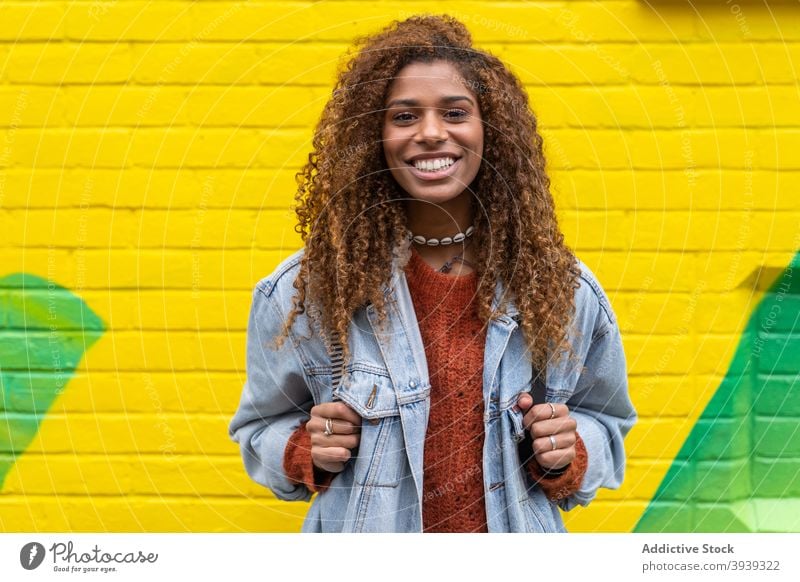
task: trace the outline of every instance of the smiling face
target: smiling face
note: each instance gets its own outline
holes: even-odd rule
[[[483,131],[482,120],[475,94],[466,87],[461,74],[455,66],[442,60],[429,63],[416,62],[405,66],[391,83],[386,101],[382,137],[385,158],[392,175],[402,188],[414,199],[439,204],[456,202],[460,197],[469,204],[471,195],[466,189],[478,173],[483,153]]]

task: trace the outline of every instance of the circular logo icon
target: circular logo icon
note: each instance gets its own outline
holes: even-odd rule
[[[24,545],[20,552],[20,562],[23,568],[27,570],[32,570],[38,567],[43,561],[45,557],[45,549],[42,544],[35,542],[31,542]]]

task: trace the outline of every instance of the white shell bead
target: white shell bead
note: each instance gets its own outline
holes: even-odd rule
[[[459,233],[451,237],[445,237],[441,239],[432,238],[428,239],[420,235],[413,235],[411,239],[418,244],[425,245],[433,247],[442,245],[443,246],[462,242],[473,234],[474,230],[474,225],[467,228],[465,233]]]

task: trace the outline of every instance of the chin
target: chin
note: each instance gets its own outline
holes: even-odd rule
[[[400,183],[401,187],[410,197],[420,200],[441,202],[455,199],[465,191],[466,187],[460,180],[454,179],[450,184],[428,185],[421,185],[415,182],[405,183]]]
[[[463,191],[455,192],[451,191],[447,192],[420,191],[419,189],[412,189],[407,192],[411,198],[422,201],[436,203],[445,203],[458,198]]]

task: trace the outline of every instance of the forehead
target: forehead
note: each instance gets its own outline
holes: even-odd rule
[[[458,94],[467,95],[474,99],[474,94],[470,89],[465,79],[455,66],[445,61],[437,61],[430,63],[411,63],[400,70],[390,85],[386,100],[397,98],[412,97],[421,101],[437,101],[440,96]]]

